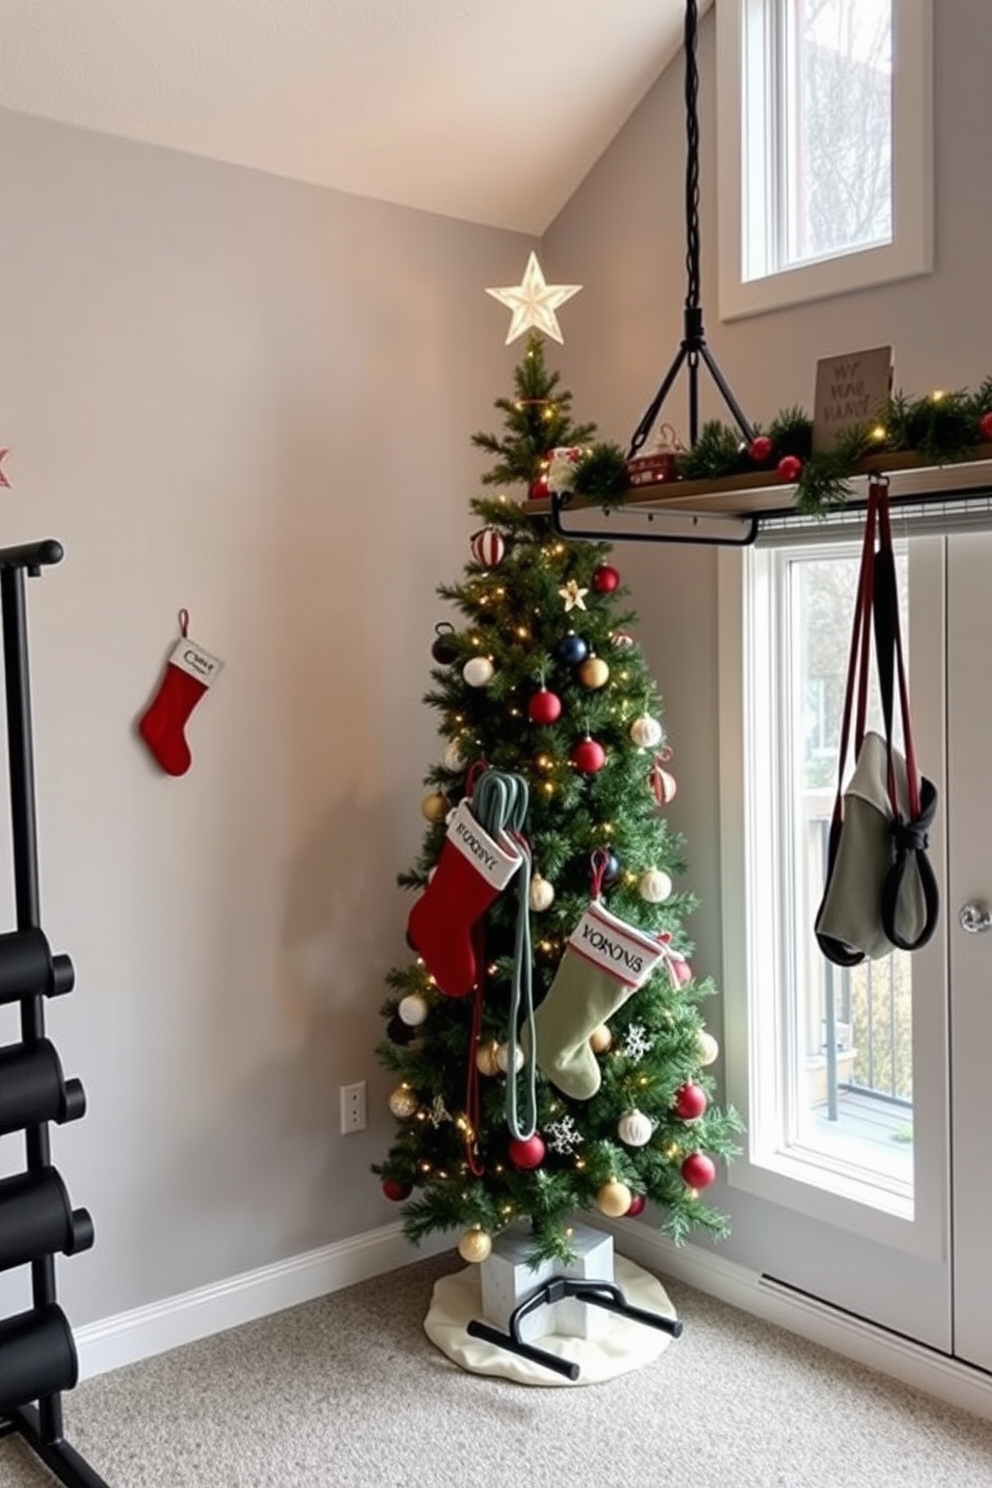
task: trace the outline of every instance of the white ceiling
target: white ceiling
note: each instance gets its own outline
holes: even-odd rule
[[[679,48],[683,27],[683,0],[0,0],[0,106],[463,219],[541,234]]]

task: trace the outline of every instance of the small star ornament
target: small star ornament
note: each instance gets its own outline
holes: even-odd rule
[[[585,588],[580,587],[575,579],[571,579],[557,591],[564,601],[565,612],[569,613],[576,608],[586,611],[586,606],[584,600],[589,591]]]
[[[511,310],[512,316],[505,344],[509,344],[533,327],[561,344],[564,339],[559,327],[555,311],[582,289],[579,285],[547,285],[536,254],[531,251],[522,281],[517,287],[487,288],[486,292]]]

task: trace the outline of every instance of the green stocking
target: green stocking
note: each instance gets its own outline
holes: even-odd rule
[[[630,926],[593,901],[570,938],[549,991],[533,1017],[536,1063],[548,1079],[570,1098],[585,1100],[595,1095],[601,1084],[600,1068],[589,1044],[590,1033],[609,1018],[645,983],[664,954],[666,944],[655,937]],[[522,1041],[526,1044],[529,1033],[525,1026]]]

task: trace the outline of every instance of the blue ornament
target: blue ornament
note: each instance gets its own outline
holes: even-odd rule
[[[608,850],[603,872],[603,884],[607,886],[614,884],[620,878],[622,870],[620,862],[618,858],[614,852]]]
[[[569,632],[559,643],[557,647],[557,657],[567,665],[574,665],[580,663],[586,659],[589,653],[589,648],[584,639],[573,632]]]

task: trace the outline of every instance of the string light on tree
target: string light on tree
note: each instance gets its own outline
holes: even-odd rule
[[[424,929],[419,906],[428,892],[444,900],[440,947],[416,936],[414,957],[389,972],[382,1063],[392,1073],[397,1130],[377,1174],[400,1186],[403,1230],[412,1241],[452,1228],[470,1258],[486,1254],[496,1235],[518,1219],[533,1261],[562,1262],[572,1217],[583,1210],[629,1216],[647,1201],[673,1236],[698,1228],[721,1234],[726,1223],[679,1171],[693,1151],[716,1161],[734,1155],[738,1122],[711,1102],[699,1118],[690,1118],[691,1097],[680,1091],[702,1067],[692,1052],[706,980],[682,994],[682,960],[669,943],[680,934],[677,897],[659,906],[637,892],[645,872],[671,872],[678,852],[648,785],[650,769],[665,758],[659,695],[618,594],[622,587],[606,542],[578,547],[552,534],[549,519],[525,498],[542,465],[584,496],[601,455],[592,427],[572,423],[569,397],[544,365],[541,340],[533,335],[514,377],[513,396],[499,400],[503,431],[474,437],[493,462],[487,477],[501,494],[472,498],[475,551],[466,543],[463,579],[438,585],[439,597],[458,611],[431,636],[429,705],[437,710],[441,743],[425,789],[440,799],[416,861],[401,881],[418,895],[409,916]],[[629,969],[646,945],[652,970],[642,985],[618,981],[579,958],[573,997],[566,993],[574,940],[598,897],[593,930],[628,937],[613,947]],[[507,820],[486,815],[486,786],[517,779],[527,788],[525,808],[504,837]],[[517,937],[521,907],[530,930],[533,1013],[528,1021]],[[481,872],[517,843],[529,846],[530,866],[510,862],[510,878],[490,883]],[[644,747],[628,732],[637,718],[652,720]],[[459,801],[458,814],[441,817],[441,801]],[[692,1140],[673,1144],[676,1130]]]

